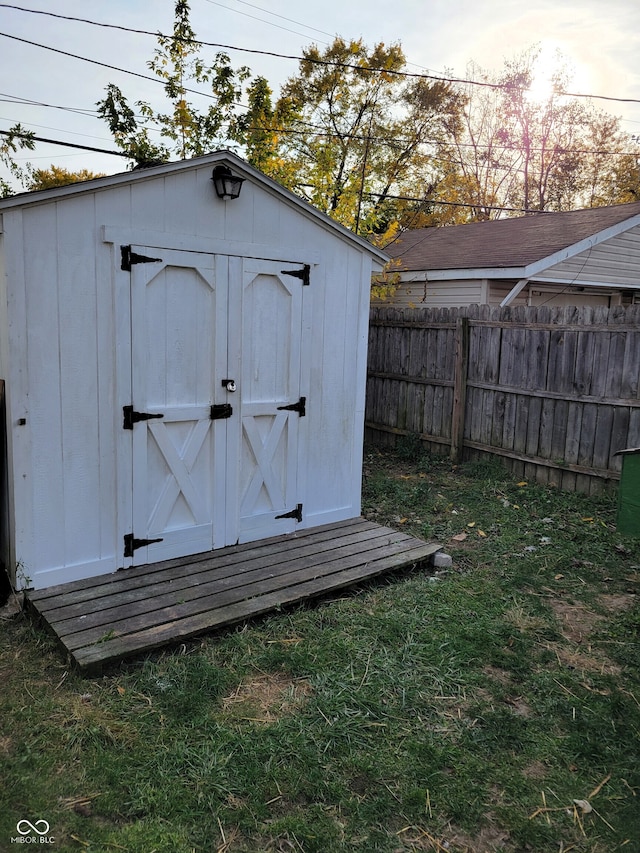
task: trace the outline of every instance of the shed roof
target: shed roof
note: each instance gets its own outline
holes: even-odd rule
[[[556,213],[538,213],[515,218],[487,221],[454,226],[421,228],[407,231],[384,249],[391,257],[399,259],[403,270],[440,270],[525,269],[548,258],[550,263],[555,262],[557,253],[574,247],[581,252],[583,241],[594,238],[596,243],[640,223],[640,202]]]
[[[299,210],[302,215],[315,220],[323,227],[334,231],[344,239],[356,244],[371,255],[378,263],[385,264],[388,260],[388,255],[290,191],[279,184],[232,152],[227,150],[221,150],[196,158],[163,164],[157,166],[125,172],[45,190],[22,193],[0,200],[0,233],[2,224],[1,215],[3,210],[46,202],[88,192],[103,191],[110,188],[140,181],[146,181],[167,174],[224,163],[232,168],[243,177],[259,184],[270,193],[277,195],[289,204]]]

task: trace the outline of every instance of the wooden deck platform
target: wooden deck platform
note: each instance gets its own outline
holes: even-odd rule
[[[97,674],[104,666],[229,625],[308,598],[353,585],[389,571],[426,563],[442,547],[359,518],[291,535],[235,546],[180,559],[176,559],[26,593],[27,607],[53,631],[72,662],[85,674]]]

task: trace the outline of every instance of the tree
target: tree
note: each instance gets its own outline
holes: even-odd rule
[[[12,176],[23,183],[25,171],[16,163],[14,155],[21,149],[31,150],[35,148],[34,134],[24,129],[20,124],[16,124],[5,134],[0,139],[0,164],[7,168]],[[0,197],[6,197],[12,195],[14,191],[9,183],[4,179],[0,177]]]
[[[173,32],[170,36],[158,35],[158,46],[147,66],[163,82],[165,95],[170,103],[170,109],[166,112],[159,111],[146,101],[135,102],[142,118],[137,117],[121,90],[114,84],[108,84],[105,98],[97,104],[99,114],[108,124],[117,145],[130,156],[135,165],[143,166],[166,161],[174,154],[182,159],[203,154],[219,146],[221,141],[233,138],[236,107],[242,93],[242,84],[251,74],[246,66],[234,71],[227,53],[217,52],[213,64],[207,65],[199,56],[199,46],[189,20],[189,6],[187,0],[176,0]],[[205,111],[199,111],[188,99],[190,83],[208,86],[212,103]],[[150,136],[151,130],[158,130],[164,141],[159,143],[152,142]]]
[[[104,173],[94,173],[85,169],[75,172],[70,171],[52,164],[51,169],[35,169],[31,170],[30,175],[27,181],[27,189],[31,191],[41,190],[63,186],[104,176]]]
[[[588,101],[565,95],[571,80],[571,72],[565,60],[557,53],[556,65],[548,79],[548,91],[544,97],[532,95],[532,86],[538,73],[540,48],[533,48],[506,63],[500,75],[490,75],[474,64],[468,68],[468,77],[483,85],[466,85],[461,89],[467,101],[462,122],[451,129],[451,156],[457,163],[461,195],[467,192],[471,215],[475,220],[503,216],[502,207],[529,210],[563,210],[629,201],[629,188],[638,187],[636,154],[636,177],[633,176],[633,146],[620,129],[619,119],[597,109]],[[622,192],[619,183],[628,185]]]
[[[287,131],[278,142],[279,156],[289,161],[294,177],[291,184],[297,192],[321,210],[359,233],[374,233],[385,229],[401,208],[393,197],[410,193],[423,194],[438,178],[434,145],[444,133],[446,116],[451,122],[461,105],[460,98],[447,84],[420,79],[407,82],[403,73],[405,58],[400,46],[379,44],[369,50],[361,40],[346,41],[337,37],[323,53],[314,45],[304,50],[298,74],[285,83],[276,111],[286,102]]]
[[[293,124],[299,117],[296,107],[291,99],[283,96],[273,106],[272,91],[266,78],[257,76],[248,88],[248,109],[245,114],[236,118],[233,131],[235,139],[243,145],[246,158],[251,165],[264,172],[284,186],[291,189],[295,186],[296,166],[283,155],[284,146],[283,141]]]

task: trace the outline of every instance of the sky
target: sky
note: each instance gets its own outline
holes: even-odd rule
[[[254,74],[268,78],[276,96],[283,81],[296,73],[298,62],[246,51],[264,51],[300,57],[303,48],[315,42],[321,50],[336,36],[363,39],[367,45],[401,43],[411,71],[465,78],[470,61],[488,70],[500,71],[504,62],[537,45],[547,57],[559,50],[575,70],[571,92],[638,101],[633,103],[595,99],[594,104],[622,118],[621,128],[631,136],[640,136],[640,3],[636,0],[517,0],[340,0],[222,0],[190,0],[192,26],[200,40],[228,46],[233,66],[248,65]],[[18,122],[41,137],[109,150],[116,148],[105,123],[96,117],[96,104],[110,81],[117,84],[132,104],[139,99],[162,105],[162,85],[123,72],[151,75],[146,65],[158,43],[153,36],[125,32],[33,13],[40,11],[155,32],[171,32],[175,0],[16,0],[15,4],[0,3],[0,131]],[[82,169],[110,174],[126,170],[127,161],[118,157],[39,143],[35,151],[17,155],[22,166],[28,161],[36,168],[58,166],[74,171]],[[32,42],[125,70],[117,71],[27,43]],[[206,48],[201,56],[212,56],[215,48]]]

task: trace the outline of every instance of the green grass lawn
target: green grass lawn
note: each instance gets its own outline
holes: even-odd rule
[[[497,465],[471,463],[456,467],[404,445],[394,454],[369,449],[365,455],[364,515],[440,543],[454,558],[453,568],[437,573],[422,570],[391,576],[348,593],[300,607],[128,664],[98,679],[83,679],[69,671],[50,639],[19,616],[0,624],[0,851],[18,850],[16,823],[48,821],[57,851],[129,851],[133,853],[268,853],[313,853],[434,851],[438,853],[544,853],[640,851],[640,542],[616,534],[614,494],[587,498],[516,481]]]

